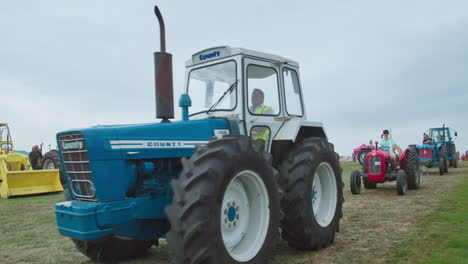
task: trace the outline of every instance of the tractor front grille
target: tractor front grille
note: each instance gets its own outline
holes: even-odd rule
[[[379,157],[370,157],[369,160],[369,173],[375,175],[377,175],[381,173],[381,158]]]
[[[421,159],[431,159],[432,157],[432,150],[428,148],[421,148],[420,151],[419,155]]]
[[[77,133],[75,134],[68,134],[59,136],[59,145],[63,158],[64,168],[68,177],[70,188],[75,198],[79,200],[85,200],[96,201],[96,195],[92,177],[88,155],[83,135]]]

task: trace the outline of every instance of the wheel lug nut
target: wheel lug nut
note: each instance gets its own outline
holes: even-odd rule
[[[231,223],[230,224],[229,222],[228,227],[231,228]]]
[[[237,221],[233,222],[233,226],[236,226],[236,222]]]
[[[237,214],[236,217],[237,220],[239,220],[239,214]]]
[[[228,219],[226,217],[224,221],[226,224],[228,221]]]
[[[232,204],[232,206],[235,206],[235,201],[233,201]]]
[[[226,208],[224,211],[225,216],[226,214],[227,216],[228,211]]]

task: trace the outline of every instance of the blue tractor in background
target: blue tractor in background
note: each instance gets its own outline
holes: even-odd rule
[[[182,109],[182,121],[169,121],[174,117],[172,75],[172,55],[165,51],[164,23],[159,10],[155,7],[161,34],[161,52],[154,53],[155,69],[156,115],[163,122],[146,124],[97,126],[60,132],[57,136],[61,162],[68,189],[65,201],[54,206],[59,234],[70,237],[80,251],[91,259],[99,261],[116,261],[135,258],[145,253],[162,238],[166,238],[174,254],[174,263],[268,263],[279,237],[279,228],[282,237],[291,247],[306,250],[319,249],[333,242],[342,216],[343,191],[342,170],[333,145],[329,143],[322,123],[307,121],[300,83],[298,63],[282,57],[246,49],[223,46],[200,51],[187,61],[185,92],[180,98],[179,105]]]
[[[458,168],[458,163],[459,155],[456,149],[452,135],[452,129],[444,125],[439,128],[430,128],[427,134],[428,138],[425,145],[417,145],[419,156],[420,164],[426,166],[427,168],[434,167],[439,167],[439,171],[440,175],[448,172],[449,165],[455,168]],[[454,132],[453,136],[457,137],[457,132]]]

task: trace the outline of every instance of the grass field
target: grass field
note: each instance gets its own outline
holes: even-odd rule
[[[428,175],[423,175],[420,190],[410,191],[404,196],[397,196],[394,182],[380,185],[374,190],[363,190],[362,195],[351,195],[349,188],[349,175],[352,169],[358,166],[354,163],[344,163],[343,179],[345,183],[344,217],[341,222],[341,231],[337,236],[333,245],[316,252],[307,252],[292,250],[283,242],[278,244],[273,264],[343,263],[468,263],[468,167],[468,163],[462,163],[459,169],[450,169],[449,174],[440,177],[435,169],[430,170]],[[68,238],[60,236],[56,230],[53,204],[62,201],[62,194],[46,195],[0,200],[0,263],[91,263],[88,259],[79,253]],[[152,247],[147,257],[130,263],[170,263],[170,252],[164,240],[158,248]]]

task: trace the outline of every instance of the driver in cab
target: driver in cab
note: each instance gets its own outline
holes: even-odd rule
[[[251,100],[252,104],[250,107],[250,111],[252,114],[261,115],[274,115],[274,112],[272,107],[270,106],[264,105],[264,93],[261,89],[255,88],[257,89],[254,89],[251,96]],[[262,127],[258,126],[257,127],[253,127],[251,131],[251,135],[252,139],[256,140],[258,139],[266,141],[269,137],[270,130],[266,127]]]

